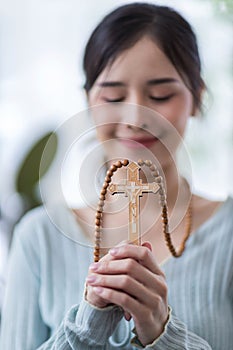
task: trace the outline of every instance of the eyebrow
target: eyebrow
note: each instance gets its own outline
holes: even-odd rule
[[[103,87],[121,87],[125,86],[125,84],[121,82],[113,81],[105,81],[100,83],[99,82],[98,86]]]
[[[147,84],[150,85],[157,85],[169,83],[174,83],[178,82],[178,80],[174,78],[161,78],[159,79],[153,79],[148,81]]]
[[[147,85],[157,85],[169,83],[175,83],[179,80],[172,78],[160,78],[158,79],[152,79],[147,82]],[[127,85],[122,82],[114,81],[104,81],[99,83],[98,86],[103,87],[124,87]]]

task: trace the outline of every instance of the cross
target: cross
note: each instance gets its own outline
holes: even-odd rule
[[[139,172],[140,168],[135,162],[131,162],[127,167],[127,179],[121,184],[112,184],[109,186],[109,190],[112,194],[119,193],[125,193],[125,196],[129,198],[129,207],[128,205],[129,214],[128,239],[135,244],[140,245],[141,243],[141,239],[139,221],[139,197],[141,197],[143,193],[147,193],[151,192],[156,193],[160,188],[158,184],[154,182],[150,183],[142,183],[142,181],[139,177]]]

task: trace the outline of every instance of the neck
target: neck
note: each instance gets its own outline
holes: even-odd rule
[[[189,184],[186,179],[181,176],[177,169],[175,162],[170,162],[167,166],[163,168],[165,185],[167,196],[167,203],[169,212],[170,222],[170,226],[172,230],[179,225],[180,221],[184,218],[189,207],[192,194],[190,188]]]
[[[179,193],[180,189],[181,190],[180,186],[182,186],[183,179],[177,170],[177,165],[173,162],[172,162],[162,169],[163,173],[164,183],[167,195],[167,203],[169,208],[173,208],[174,207],[178,197]]]

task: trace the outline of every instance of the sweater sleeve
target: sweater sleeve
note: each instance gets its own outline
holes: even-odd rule
[[[123,316],[122,310],[119,307],[115,306],[108,307],[104,309],[100,309],[93,307],[83,300],[79,306],[75,305],[70,309],[56,333],[41,346],[38,350],[79,350],[103,350],[108,348],[107,341],[113,332],[117,324]]]
[[[210,350],[212,349],[208,343],[200,337],[189,331],[187,329],[186,325],[182,322],[175,316],[173,315],[170,306],[169,308],[169,316],[163,332],[153,343],[149,344],[144,348],[138,338],[137,334],[136,329],[132,330],[135,335],[136,336],[132,339],[131,343],[140,349],[157,350],[163,350],[167,349],[176,350]]]
[[[40,275],[39,258],[37,252],[37,243],[34,239],[33,245],[27,244],[21,238],[22,224],[18,228],[15,232],[9,263],[6,293],[4,302],[1,327],[0,346],[1,349],[17,350],[33,350],[37,349],[44,350],[52,349],[61,350],[90,350],[103,350],[108,339],[124,314],[119,307],[114,306],[103,309],[94,308],[83,300],[79,305],[74,305],[66,314],[58,329],[51,336],[50,329],[43,320],[40,310]]]
[[[193,333],[187,329],[186,325],[173,315],[171,315],[171,319],[167,326],[166,330],[159,339],[155,342],[155,347],[157,350],[161,350],[165,348],[169,343],[169,349],[180,350],[187,349],[198,350],[202,349],[203,350],[211,350],[210,346],[205,340]]]
[[[212,350],[211,346],[203,339],[195,334],[191,332],[187,329],[186,325],[175,316],[171,313],[170,318],[168,322],[165,327],[164,332],[151,344],[145,347],[145,349],[156,350],[163,350],[167,349],[172,350]]]

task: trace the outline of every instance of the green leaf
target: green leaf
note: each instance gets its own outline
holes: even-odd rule
[[[27,155],[22,164],[18,172],[16,180],[16,189],[18,192],[30,197],[34,197],[34,193],[35,187],[42,176],[46,173],[52,162],[54,158],[57,148],[57,138],[56,133],[50,132],[37,142],[32,148]],[[43,158],[42,167],[41,165],[41,161],[43,153],[46,145],[46,154]]]

